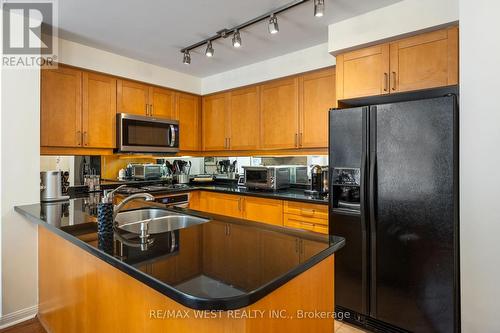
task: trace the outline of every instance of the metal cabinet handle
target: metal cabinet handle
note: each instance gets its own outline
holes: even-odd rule
[[[226,148],[230,149],[231,147],[231,137],[229,137],[228,140],[228,147]]]
[[[394,71],[393,70],[392,75],[393,79],[392,90],[395,91],[396,89],[396,72]]]
[[[154,105],[150,104],[150,116],[153,116],[153,106]]]
[[[384,73],[384,91],[388,91],[388,87],[389,83],[388,84],[389,79],[388,77],[388,73]]]
[[[80,146],[82,145],[82,135],[81,131],[77,131],[76,133],[77,137],[77,145]]]
[[[84,132],[83,133],[83,145],[88,146],[88,135],[86,131]]]
[[[301,215],[308,216],[313,216],[315,212],[315,210],[313,209],[306,209],[302,208],[301,211]]]
[[[295,147],[298,147],[298,135],[299,134],[295,133]]]
[[[146,115],[149,116],[149,108],[147,102],[145,105]]]
[[[229,224],[227,224],[227,235],[229,236],[231,232],[231,225]]]
[[[296,253],[300,253],[299,246],[299,240],[297,237],[295,240],[295,251]]]
[[[299,146],[302,147],[303,143],[303,133],[300,133],[299,136]]]

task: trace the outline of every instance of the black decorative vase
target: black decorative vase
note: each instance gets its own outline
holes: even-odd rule
[[[99,203],[97,208],[98,210],[98,234],[111,233],[112,235],[113,231],[113,204],[111,203]]]

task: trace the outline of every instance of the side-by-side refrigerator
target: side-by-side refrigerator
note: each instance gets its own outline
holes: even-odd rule
[[[330,184],[330,233],[346,238],[346,246],[335,255],[335,295],[336,311],[347,311],[351,319],[375,331],[390,332],[456,332],[460,331],[459,316],[458,171],[458,115],[456,95],[448,95],[443,97],[362,107],[331,110],[329,118],[330,138],[329,146]]]

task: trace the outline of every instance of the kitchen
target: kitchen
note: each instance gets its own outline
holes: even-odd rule
[[[483,1],[473,5],[463,1],[362,1],[352,6],[340,1],[270,1],[244,5],[244,11],[225,1],[185,5],[104,6],[100,10],[75,2],[59,3],[58,67],[22,70],[2,66],[2,314],[0,328],[30,320],[48,331],[152,331],[169,329],[236,332],[246,330],[347,332],[351,331],[402,332],[496,331],[498,323],[492,321],[498,289],[491,277],[498,271],[483,254],[499,252],[494,238],[498,211],[489,192],[498,181],[496,173],[489,173],[490,183],[477,183],[477,161],[488,171],[498,159],[487,151],[498,138],[491,101],[478,97],[477,86],[494,95],[492,77],[497,68],[490,63],[491,54],[498,54],[498,44],[477,42],[496,29],[491,2]],[[161,21],[145,20],[132,35],[116,17],[135,17],[132,8],[138,13],[170,12],[171,24],[187,30],[170,32],[164,46],[151,41]],[[166,301],[170,310],[221,311],[223,318],[147,320],[147,310],[163,309]],[[317,311],[335,315],[289,319],[229,317],[238,309],[244,313]],[[186,29],[185,19],[193,15],[189,8],[201,9],[197,23]],[[87,27],[81,18],[95,16],[94,26]],[[99,321],[96,314],[110,311],[110,317]],[[116,309],[116,304],[131,304],[129,309]],[[110,16],[116,28],[105,23]]]

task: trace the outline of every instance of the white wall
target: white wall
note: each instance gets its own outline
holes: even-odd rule
[[[281,77],[330,66],[335,65],[335,58],[328,54],[327,43],[322,44],[277,57],[253,64],[203,78],[201,88],[202,94],[207,94],[219,91],[256,83]]]
[[[500,110],[498,99],[500,68],[498,64],[500,57],[500,41],[498,34],[500,27],[498,16],[500,9],[500,2],[488,0],[460,0],[460,161],[461,269],[462,309],[462,328],[464,333],[475,332],[500,332],[500,322],[498,318],[500,311],[500,267],[499,263],[500,253],[500,207],[498,203],[500,183]]]
[[[40,146],[39,103],[40,77],[39,70],[29,69],[10,69],[2,68],[1,87],[1,169],[0,173],[1,213],[2,295],[2,318],[0,325],[5,323],[5,316],[15,319],[16,312],[21,316],[33,314],[37,301],[37,230],[35,225],[14,212],[14,205],[34,203],[39,202],[39,192]]]
[[[59,39],[59,62],[75,66],[141,81],[197,94],[201,93],[201,79],[197,77],[175,71],[169,69],[119,55],[63,39]]]
[[[356,47],[363,45],[368,45],[413,32],[451,23],[458,21],[458,0],[406,0],[330,25],[328,30],[329,34],[328,49],[331,54],[335,54]]]

